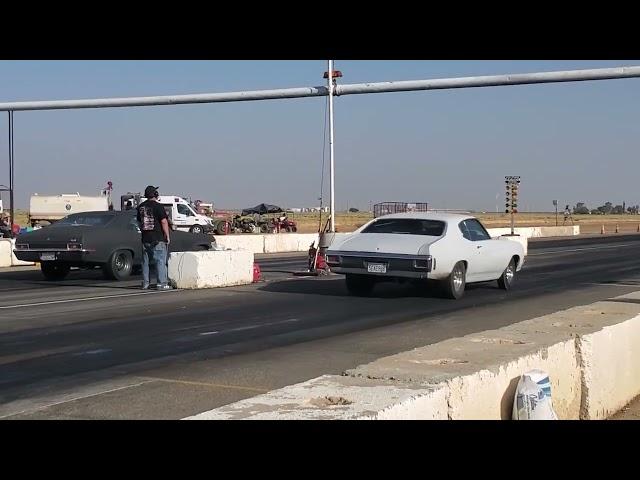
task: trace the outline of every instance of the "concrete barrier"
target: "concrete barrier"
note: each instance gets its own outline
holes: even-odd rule
[[[222,407],[189,418],[194,419],[315,418],[330,419],[376,418],[395,419],[432,418],[467,419],[509,419],[511,415],[515,391],[520,375],[531,369],[543,369],[550,375],[553,406],[560,419],[606,419],[640,393],[640,291],[585,306],[577,307],[521,322],[499,329],[469,335],[386,357],[345,372],[343,377],[326,376]],[[443,395],[446,406],[446,416],[443,411]]]
[[[13,252],[12,253],[13,245],[10,239],[0,239],[0,267],[8,267],[12,266],[12,262]]]
[[[278,419],[326,420],[339,418],[344,419],[435,419],[442,420],[447,419],[447,406],[445,390],[441,388],[396,385],[392,382],[377,382],[341,376],[326,375],[316,379],[245,400],[185,419],[189,420]]]
[[[561,226],[557,227],[553,226],[554,227],[518,227],[514,228],[514,233],[527,238],[549,237],[566,236],[574,236],[580,234],[580,226]],[[487,231],[493,237],[511,234],[511,228],[488,228]]]
[[[244,251],[205,251],[201,252],[178,252],[169,254],[168,275],[172,285],[180,289],[196,289],[221,287],[248,284],[253,282],[253,270],[254,256],[252,252]]]
[[[229,248],[233,250],[245,250],[254,253],[264,253],[264,235],[260,234],[247,234],[243,235],[239,234],[240,235],[216,235],[215,238],[217,244],[225,248]]]

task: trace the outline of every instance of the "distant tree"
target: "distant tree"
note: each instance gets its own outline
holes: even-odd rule
[[[631,206],[627,207],[627,212],[630,214],[638,214],[640,209],[640,208],[637,204],[636,206]]]
[[[589,212],[592,214],[601,214],[602,212],[600,210],[596,209],[593,209]]]
[[[622,214],[624,214],[624,210],[622,205],[617,205],[612,209],[611,213],[619,215]]]
[[[354,207],[350,208],[349,207],[349,212],[352,213],[356,213],[360,211],[356,208],[352,208]]]
[[[578,202],[574,208],[573,211],[574,214],[589,214],[589,210],[583,202]]]

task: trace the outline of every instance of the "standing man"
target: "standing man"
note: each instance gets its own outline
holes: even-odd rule
[[[159,196],[158,187],[147,186],[144,193],[147,200],[137,207],[137,219],[140,224],[142,236],[143,264],[142,263],[143,277],[142,289],[148,289],[150,281],[149,274],[150,261],[156,265],[158,281],[157,279],[157,290],[170,290],[172,286],[168,285],[167,262],[168,246],[170,242],[170,231],[167,214],[164,208],[157,200]]]

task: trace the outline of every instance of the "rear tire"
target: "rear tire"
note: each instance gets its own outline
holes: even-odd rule
[[[507,291],[511,289],[515,279],[516,267],[516,261],[512,258],[509,263],[502,275],[497,280],[499,287],[504,290]]]
[[[347,289],[350,295],[357,296],[369,296],[374,288],[376,281],[373,277],[365,275],[350,274],[346,274],[345,280]]]
[[[70,270],[70,266],[57,262],[41,262],[41,271],[45,278],[50,281],[56,281],[63,280],[68,274]]]
[[[104,265],[103,270],[106,277],[113,280],[121,281],[127,279],[131,274],[133,270],[133,264],[131,251],[125,250],[116,250],[110,257],[107,263]]]
[[[454,265],[452,272],[449,277],[443,281],[442,285],[445,297],[452,299],[459,299],[464,295],[466,283],[466,269],[463,262],[459,262]]]

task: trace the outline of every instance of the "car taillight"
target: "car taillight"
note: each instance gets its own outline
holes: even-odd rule
[[[67,245],[67,249],[70,250],[82,250],[82,244],[80,243],[68,243]]]
[[[29,248],[29,244],[26,244],[22,243],[20,244],[16,244],[15,247],[16,250],[28,250]]]
[[[430,270],[432,261],[431,257],[426,258],[428,259],[424,259],[414,260],[413,265],[414,263],[414,268],[419,269],[421,269]]]
[[[327,263],[332,264],[339,264],[341,263],[340,256],[336,255],[327,255],[326,260]]]

